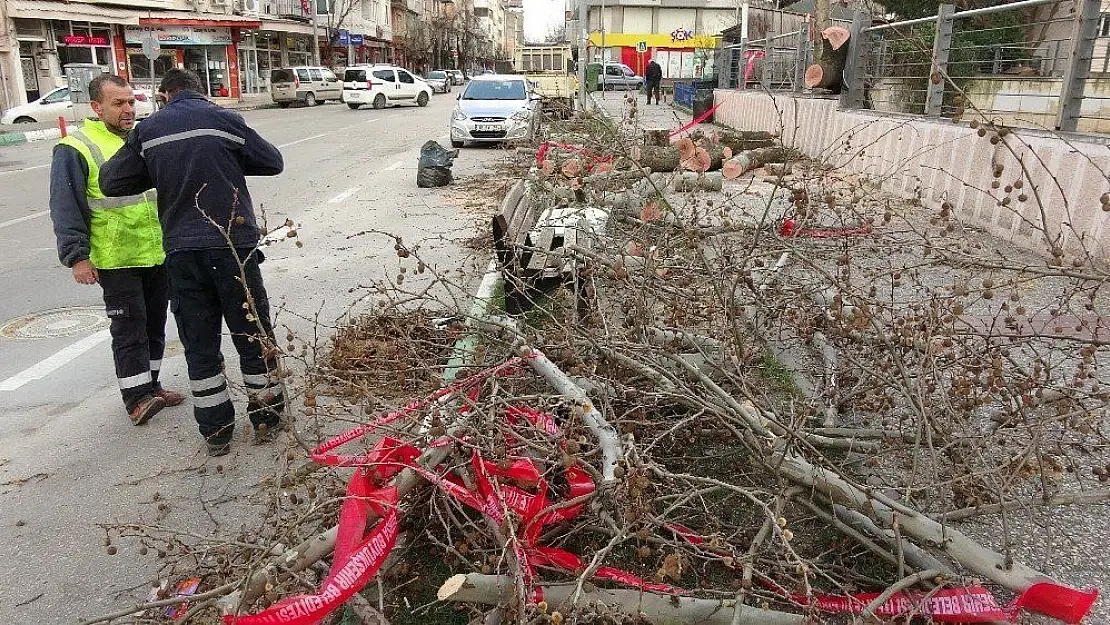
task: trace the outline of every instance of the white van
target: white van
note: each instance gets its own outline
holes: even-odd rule
[[[329,100],[342,100],[342,85],[337,77],[330,69],[323,67],[302,66],[275,69],[271,71],[271,97],[280,107],[285,108],[294,102],[301,102],[310,107]]]
[[[404,69],[393,65],[365,65],[345,68],[343,82],[343,101],[353,110],[366,103],[378,109],[403,103],[414,103],[422,107],[427,105],[432,95],[432,88],[428,83]]]

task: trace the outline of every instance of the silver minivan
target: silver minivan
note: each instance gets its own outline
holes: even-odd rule
[[[294,102],[301,102],[310,107],[329,100],[340,101],[342,96],[342,83],[330,69],[323,67],[302,66],[276,69],[271,70],[271,99],[284,109]]]

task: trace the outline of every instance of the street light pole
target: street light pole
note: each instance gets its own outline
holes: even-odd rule
[[[586,69],[587,61],[586,56],[588,31],[586,22],[587,14],[586,4],[588,0],[578,0],[577,12],[579,36],[578,37],[578,62],[577,66],[578,86],[578,105],[579,111],[584,112],[587,110],[586,101]]]

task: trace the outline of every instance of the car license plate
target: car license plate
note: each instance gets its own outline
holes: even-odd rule
[[[497,124],[477,124],[474,129],[479,132],[496,132],[502,130],[501,126]]]

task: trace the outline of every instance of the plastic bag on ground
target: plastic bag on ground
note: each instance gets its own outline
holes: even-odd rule
[[[421,188],[429,188],[445,186],[451,183],[453,179],[451,168],[453,161],[458,155],[459,149],[447,149],[434,140],[429,140],[422,146],[418,163],[417,174],[417,185]]]

